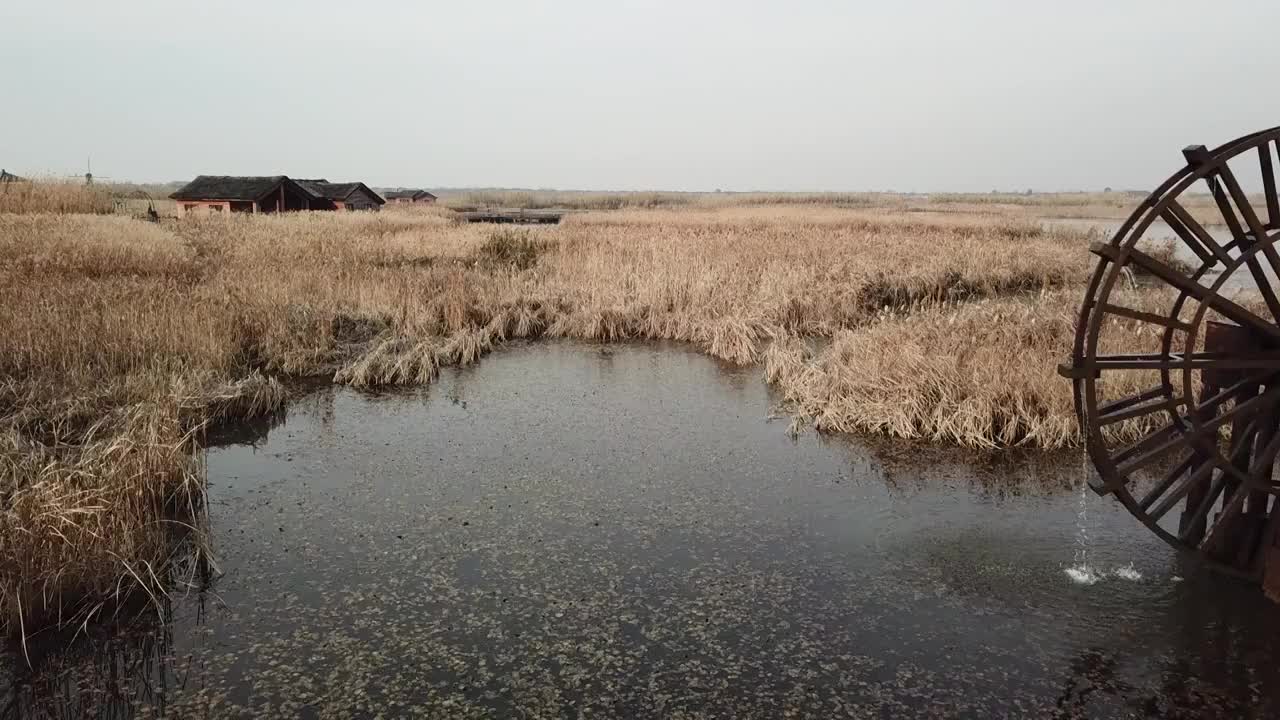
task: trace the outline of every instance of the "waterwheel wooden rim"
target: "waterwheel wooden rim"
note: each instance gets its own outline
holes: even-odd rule
[[[1280,542],[1280,488],[1273,476],[1280,443],[1280,302],[1276,286],[1280,271],[1280,206],[1274,169],[1280,162],[1280,127],[1246,136],[1214,149],[1194,145],[1183,150],[1187,164],[1145,199],[1108,242],[1090,247],[1099,257],[1080,312],[1071,363],[1063,371],[1073,379],[1076,411],[1097,475],[1090,482],[1096,492],[1115,496],[1131,513],[1169,543],[1237,573],[1261,578],[1274,560],[1280,580],[1280,554],[1268,550]],[[1206,190],[1231,239],[1217,239],[1181,200],[1198,188]],[[1153,256],[1149,237],[1158,221],[1167,227],[1190,260],[1181,266]],[[1134,307],[1124,294],[1136,274],[1167,290],[1153,306]],[[1137,352],[1117,352],[1109,338],[1112,332],[1130,341],[1148,331],[1158,339],[1158,348],[1143,347]],[[1259,180],[1266,207],[1254,209],[1244,187],[1253,178]],[[1242,165],[1251,169],[1251,179],[1240,172]]]

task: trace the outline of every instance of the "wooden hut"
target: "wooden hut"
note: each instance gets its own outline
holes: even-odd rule
[[[319,197],[326,199],[333,204],[335,210],[355,210],[376,211],[387,202],[377,193],[361,182],[333,183],[323,179],[316,180],[296,180],[298,184]]]
[[[336,208],[332,201],[306,188],[285,176],[219,176],[201,175],[170,196],[184,212],[203,209],[214,212],[270,213],[289,211],[318,210],[332,210]]]
[[[386,193],[387,202],[395,204],[431,203],[437,201],[437,196],[427,191],[419,189],[402,190],[390,191]]]

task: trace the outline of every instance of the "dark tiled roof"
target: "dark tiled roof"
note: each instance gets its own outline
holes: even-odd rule
[[[385,195],[387,199],[414,199],[414,200],[426,198],[436,199],[436,196],[429,192],[419,189],[409,189],[407,190],[388,191]]]
[[[283,182],[290,182],[286,176],[219,176],[201,175],[169,196],[176,200],[220,200],[251,201],[258,200],[279,187]]]
[[[315,197],[340,200],[344,196],[335,194],[331,194],[332,190],[336,185],[328,182],[326,179],[296,179],[295,182]]]
[[[379,195],[362,182],[332,183],[322,179],[318,180],[296,180],[297,183],[313,194],[330,200],[345,201],[355,192],[362,189],[380,205],[385,201]]]

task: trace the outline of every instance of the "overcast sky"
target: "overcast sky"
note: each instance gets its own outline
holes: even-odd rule
[[[82,174],[88,155],[98,176],[137,181],[185,180],[196,174],[288,174],[389,185],[550,187],[584,189],[945,190],[1151,188],[1180,165],[1179,148],[1190,143],[1215,144],[1280,122],[1280,3],[1275,0],[1126,0],[1051,2],[1036,0],[795,0],[761,3],[745,0],[490,2],[227,0],[209,3],[177,1],[13,0],[0,3],[0,166],[22,173]]]

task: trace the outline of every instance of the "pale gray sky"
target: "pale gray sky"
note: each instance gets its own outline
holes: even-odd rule
[[[555,2],[255,0],[179,1],[14,0],[0,4],[0,166],[23,173],[82,173],[89,154],[96,174],[135,182],[185,179],[199,173],[317,176],[381,185],[554,187],[596,189],[943,190],[1151,188],[1180,165],[1180,147],[1193,141],[1212,145],[1279,122],[1280,3],[1275,0],[964,0],[792,0],[765,4],[748,0],[559,0]]]

